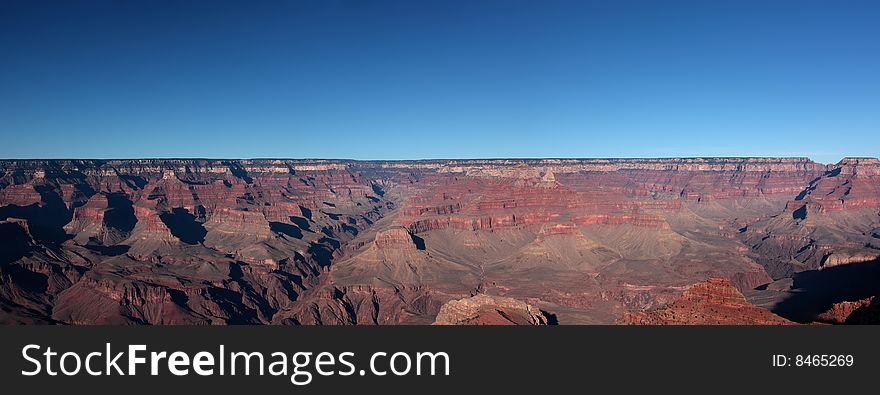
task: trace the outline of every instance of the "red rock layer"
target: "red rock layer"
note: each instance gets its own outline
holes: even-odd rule
[[[816,319],[819,322],[835,324],[844,324],[853,313],[861,309],[869,309],[876,297],[870,297],[856,301],[846,301],[833,304],[829,309],[819,315]]]
[[[624,324],[649,325],[788,325],[793,323],[766,310],[748,303],[742,293],[735,288],[729,280],[721,278],[711,278],[704,282],[696,284],[685,290],[680,298],[674,302],[662,308],[641,312],[626,312],[620,322]]]
[[[95,194],[83,205],[73,209],[73,216],[72,221],[65,226],[66,231],[73,234],[89,230],[90,235],[94,235],[98,233],[103,226],[104,218],[104,214],[108,208],[108,201],[106,196],[102,194]]]
[[[42,198],[40,194],[35,190],[32,184],[20,184],[18,185],[10,185],[0,189],[0,205],[8,205],[27,206],[40,203]]]
[[[845,158],[823,176],[815,180],[794,200],[789,202],[786,208],[787,212],[793,212],[804,207],[807,212],[820,213],[831,211],[841,211],[845,209],[880,209],[880,160],[873,158]]]
[[[376,247],[383,249],[387,248],[394,249],[406,249],[413,250],[417,248],[412,238],[412,236],[406,228],[400,227],[392,227],[392,228],[378,232],[377,232],[374,243],[375,243]]]

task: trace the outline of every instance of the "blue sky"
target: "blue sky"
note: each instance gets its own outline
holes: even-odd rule
[[[501,157],[799,156],[832,163],[844,156],[879,156],[880,150],[880,2],[874,1],[507,1],[298,1],[270,3],[203,1],[78,2],[37,0],[0,2],[0,158],[255,157],[394,159]]]

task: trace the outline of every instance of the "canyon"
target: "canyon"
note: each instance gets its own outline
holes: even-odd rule
[[[851,157],[826,166],[806,158],[647,158],[643,159],[507,159],[376,161],[301,159],[246,159],[0,160],[0,324],[224,325],[233,324],[329,325],[448,324],[823,324],[878,323],[877,300],[880,284],[880,159]]]

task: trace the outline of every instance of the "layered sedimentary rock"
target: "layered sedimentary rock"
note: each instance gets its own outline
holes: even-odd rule
[[[144,160],[0,160],[0,226],[9,241],[0,248],[2,322],[171,324],[182,323],[396,324],[433,322],[445,303],[477,294],[522,301],[540,311],[555,313],[560,323],[612,323],[629,311],[650,311],[675,302],[684,288],[712,277],[726,278],[736,288],[779,312],[801,306],[782,300],[795,292],[758,293],[753,288],[789,280],[801,273],[857,266],[880,257],[880,160],[852,157],[827,166],[803,158],[673,158],[665,159],[526,159],[409,161],[148,159]],[[507,315],[488,309],[494,323]]]
[[[95,194],[82,206],[74,208],[72,221],[63,227],[67,233],[75,234],[86,242],[89,238],[99,237],[104,229],[104,214],[109,208],[107,197],[102,194]]]
[[[870,323],[875,324],[880,322],[877,318],[880,318],[880,312],[873,302],[876,297],[867,298],[855,301],[846,301],[835,303],[829,309],[818,316],[817,321],[826,323],[837,324],[844,324],[848,322],[853,323]],[[868,314],[863,314],[874,309],[872,322],[860,322],[863,318],[867,318]]]
[[[414,250],[418,248],[414,241],[412,236],[406,228],[397,226],[399,227],[392,227],[386,230],[381,231],[376,234],[374,243],[377,248],[382,249],[391,249]]]
[[[270,323],[278,312],[294,309],[302,295],[319,283],[319,277],[330,263],[333,251],[388,210],[380,190],[347,166],[316,161],[252,161],[172,160],[80,161],[0,161],[0,219],[21,221],[34,241],[6,251],[0,274],[11,278],[2,294],[4,321],[26,322],[170,324],[187,323]]]
[[[642,312],[628,312],[622,318],[620,323],[642,325],[730,325],[735,324],[758,325],[785,325],[793,323],[766,310],[748,303],[745,298],[728,280],[720,278],[711,278],[706,281],[689,287],[678,300],[664,307]]]
[[[798,194],[787,201],[784,209],[775,215],[755,221],[743,229],[742,236],[746,243],[752,245],[756,258],[774,279],[789,277],[793,272],[855,262],[869,261],[880,255],[872,230],[880,225],[880,166],[875,158],[846,158],[834,165],[829,165],[826,171],[812,179]]]

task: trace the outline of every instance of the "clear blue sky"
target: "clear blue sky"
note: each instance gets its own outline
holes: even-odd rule
[[[880,1],[598,1],[287,1],[275,3],[200,1],[10,1],[0,2],[0,158],[69,157],[308,157],[377,159],[500,157],[764,156],[809,156],[821,162],[837,161],[844,155],[879,156],[880,146]]]

